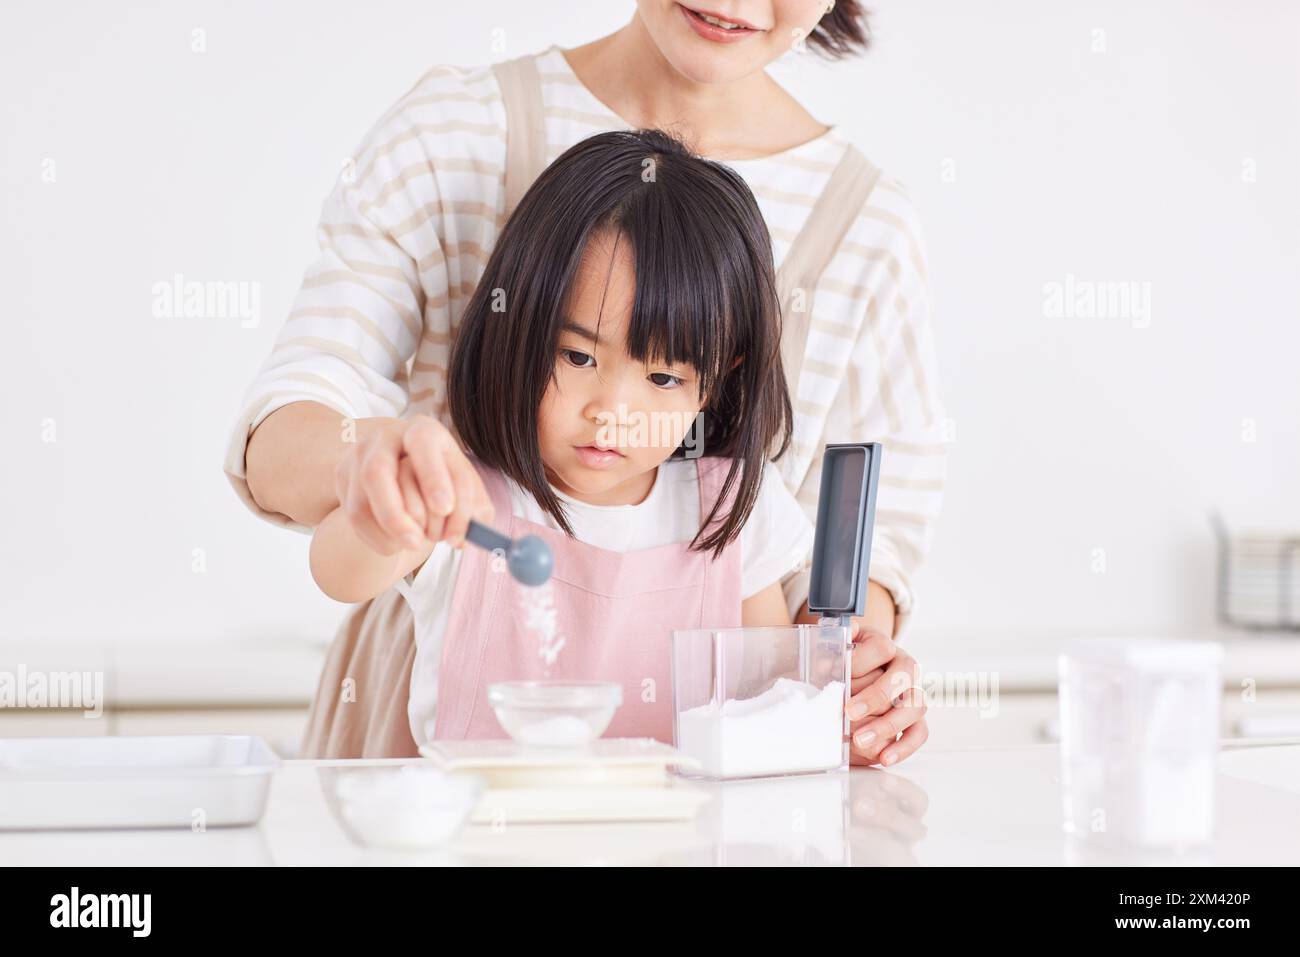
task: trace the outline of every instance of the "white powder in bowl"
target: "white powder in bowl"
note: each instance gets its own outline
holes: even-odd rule
[[[780,677],[771,688],[750,699],[727,699],[720,708],[713,703],[684,711],[678,717],[678,749],[701,762],[700,772],[711,777],[745,777],[840,767],[843,755],[844,683],[831,682],[821,688],[805,682]]]
[[[367,846],[391,848],[427,848],[446,842],[457,832],[478,801],[484,784],[478,778],[449,774],[439,769],[417,765],[408,765],[395,768],[380,767],[348,769],[335,779],[335,790],[343,816],[357,837]]]
[[[543,747],[571,747],[585,744],[594,738],[593,730],[590,724],[581,718],[570,715],[559,715],[554,717],[522,722],[511,728],[512,737],[524,744]]]

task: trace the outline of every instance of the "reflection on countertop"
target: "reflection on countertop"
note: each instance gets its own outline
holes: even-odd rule
[[[1260,746],[1226,740],[1218,755],[1216,834],[1213,845],[1181,854],[1100,848],[1063,832],[1058,749],[1054,745],[963,751],[923,750],[894,769],[856,768],[849,772],[703,785],[712,797],[692,821],[672,823],[469,825],[444,849],[428,852],[369,851],[350,842],[327,799],[321,768],[359,762],[288,761],[273,781],[266,813],[258,827],[189,831],[28,832],[0,834],[0,855],[8,864],[73,865],[474,865],[519,864],[668,866],[1099,865],[1103,864],[1280,865],[1300,861],[1300,740]],[[395,760],[363,762],[375,766],[404,764]]]

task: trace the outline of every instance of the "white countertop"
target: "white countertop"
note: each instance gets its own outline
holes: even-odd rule
[[[468,826],[442,851],[413,853],[367,851],[350,843],[326,802],[319,768],[342,764],[398,764],[402,761],[287,761],[272,781],[266,812],[259,826],[198,832],[157,830],[0,833],[0,859],[11,865],[357,865],[386,864],[752,865],[763,864],[867,865],[1020,865],[1189,863],[1223,865],[1296,865],[1300,854],[1300,738],[1272,744],[1226,740],[1218,757],[1216,838],[1211,848],[1181,856],[1102,852],[1066,836],[1062,830],[1057,746],[1053,745],[997,750],[921,751],[893,770],[857,769],[842,773],[705,786],[713,796],[693,821],[680,823]]]

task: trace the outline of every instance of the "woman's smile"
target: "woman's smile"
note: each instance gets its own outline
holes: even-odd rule
[[[698,35],[713,42],[731,43],[766,32],[751,24],[715,14],[700,11],[678,4],[679,8],[690,26]]]

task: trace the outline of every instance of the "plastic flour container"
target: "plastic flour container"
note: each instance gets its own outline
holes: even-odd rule
[[[1214,833],[1216,758],[1219,741],[1222,645],[1204,641],[1092,639],[1075,641],[1059,658],[1062,791],[1066,832],[1091,842],[1124,844],[1175,850],[1209,844]]]
[[[847,726],[844,711],[848,689],[851,646],[849,628],[836,624],[765,628],[703,629],[672,633],[672,688],[674,712],[674,743],[679,750],[698,761],[700,767],[678,769],[682,776],[716,779],[736,779],[840,770],[848,766]]]

